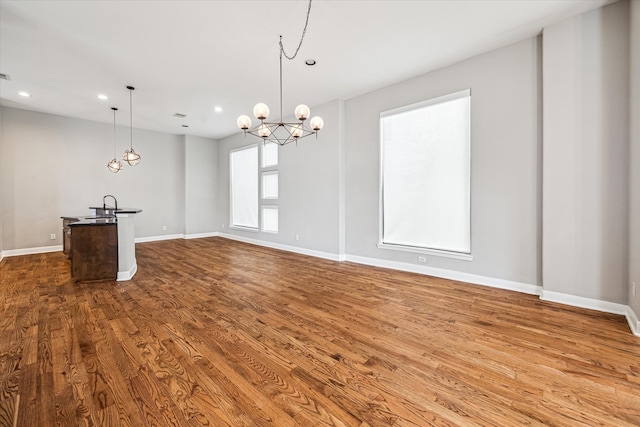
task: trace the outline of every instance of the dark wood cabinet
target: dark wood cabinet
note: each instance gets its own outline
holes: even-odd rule
[[[108,279],[116,279],[118,271],[118,239],[117,226],[115,222],[111,223],[82,225],[77,223],[71,225],[71,259],[72,277],[77,281]]]

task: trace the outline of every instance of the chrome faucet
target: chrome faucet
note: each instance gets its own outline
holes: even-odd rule
[[[107,208],[106,202],[106,198],[109,197],[111,197],[113,200],[115,205],[114,207],[114,211],[117,210],[117,202],[116,198],[112,195],[105,195],[103,198],[103,210]]]

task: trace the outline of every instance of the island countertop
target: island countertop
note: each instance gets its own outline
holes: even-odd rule
[[[113,208],[106,208],[108,209],[116,214],[120,213],[123,214],[134,214],[141,213],[142,209],[138,208],[134,208],[127,207],[123,208],[120,208],[113,210]],[[89,207],[89,209],[95,209],[93,210],[102,209],[106,209],[103,207]]]

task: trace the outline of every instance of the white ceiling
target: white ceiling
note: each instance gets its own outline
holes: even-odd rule
[[[117,123],[129,125],[129,93],[124,86],[133,85],[133,126],[163,132],[219,138],[238,132],[235,122],[239,114],[251,114],[254,103],[266,102],[277,119],[279,99],[278,35],[282,35],[287,53],[295,51],[303,28],[308,4],[306,0],[274,1],[155,0],[115,1],[0,0],[0,73],[9,74],[10,81],[0,80],[0,101],[2,105],[108,123],[113,123],[112,105],[121,109]],[[547,25],[612,2],[607,0],[477,0],[413,1],[314,0],[308,30],[298,57],[292,61],[284,60],[284,113],[287,117],[300,102],[313,107],[335,99],[347,99],[538,34]],[[312,68],[303,63],[310,57],[318,62]],[[99,92],[111,97],[107,102],[96,99]],[[19,90],[32,93],[31,99],[18,96]],[[173,117],[174,112],[188,115],[183,119]],[[214,112],[215,105],[224,108],[221,113]]]

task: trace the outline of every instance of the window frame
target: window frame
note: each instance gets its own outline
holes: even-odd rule
[[[472,164],[471,160],[472,148],[472,127],[471,112],[472,108],[471,97],[471,89],[465,89],[416,103],[393,109],[381,112],[379,119],[379,202],[378,210],[379,214],[379,227],[377,248],[382,249],[430,255],[468,261],[473,260],[472,227]],[[462,252],[450,250],[390,243],[384,241],[384,165],[385,160],[384,155],[385,144],[383,130],[383,119],[387,117],[432,106],[464,97],[469,97],[469,123],[468,160],[468,174],[469,178],[468,187],[468,204],[469,208],[468,217],[469,223],[468,227],[469,231],[469,252]]]

